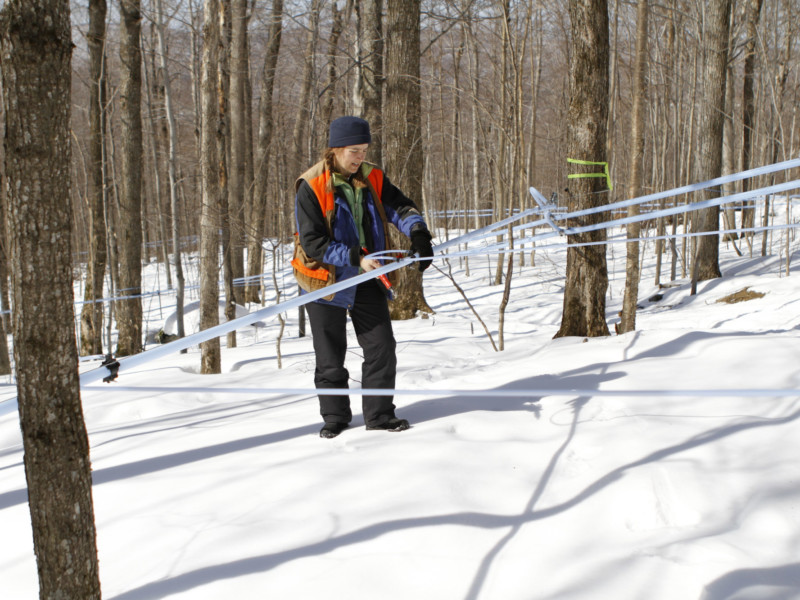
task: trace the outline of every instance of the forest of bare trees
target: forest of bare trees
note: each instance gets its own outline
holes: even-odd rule
[[[570,115],[570,17],[567,3],[548,0],[401,3],[379,0],[357,2],[220,0],[216,14],[220,31],[217,90],[220,195],[212,217],[221,227],[229,302],[258,299],[257,286],[232,285],[236,279],[261,274],[261,237],[287,239],[293,230],[291,189],[295,175],[321,153],[331,115],[365,114],[377,132],[373,156],[424,207],[434,224],[468,228],[478,223],[466,210],[489,209],[496,215],[531,204],[526,189],[532,184],[549,196],[567,187]],[[141,350],[141,308],[137,306],[139,256],[170,263],[166,286],[183,290],[183,254],[199,250],[203,198],[202,153],[204,4],[198,0],[72,1],[72,179],[74,265],[81,274],[81,292],[87,301],[117,295],[125,300],[83,304],[81,354],[109,352],[109,315],[119,324],[119,351],[125,355]],[[699,179],[710,148],[722,145],[721,172],[730,172],[795,156],[800,143],[798,119],[797,30],[799,3],[795,0],[735,0],[720,8],[726,31],[713,34],[714,3],[674,0],[650,3],[644,52],[642,127],[635,133],[630,118],[634,103],[638,1],[608,0],[608,88],[605,153],[613,181],[628,182],[630,173],[640,173],[642,192],[665,189]],[[715,52],[725,78],[724,99],[711,99],[707,58]],[[673,262],[683,275],[691,275],[696,249],[677,246]],[[719,241],[710,237],[700,242],[700,277],[715,275],[714,267],[703,268],[703,259]],[[631,186],[620,185],[603,195],[603,203],[621,199]],[[405,68],[413,49],[408,42],[419,37],[418,69]],[[1,279],[3,308],[11,305],[5,277]],[[401,15],[416,15],[420,36]],[[630,152],[638,135],[644,141],[640,152]],[[695,223],[696,228],[717,227],[714,213],[709,224]],[[425,306],[421,297],[409,313]]]
[[[76,355],[130,355],[143,351],[142,268],[153,260],[166,267],[164,287],[176,295],[180,336],[186,281],[200,284],[200,324],[204,329],[218,323],[220,298],[230,319],[237,304],[259,301],[265,238],[276,246],[292,239],[294,178],[322,155],[330,119],[350,113],[368,118],[375,134],[370,156],[420,206],[439,235],[480,226],[531,206],[530,185],[572,210],[589,208],[798,156],[800,150],[798,29],[800,0],[459,0],[451,3],[434,0],[0,0],[4,129],[2,173],[4,228],[0,228],[0,298],[5,332],[12,335],[29,494],[42,597],[99,597],[87,439],[81,411]],[[734,240],[744,252],[767,253],[767,235],[719,236],[720,226],[753,225],[753,210],[701,210],[680,224],[712,235],[656,242],[657,280],[691,276],[693,281],[719,277],[718,244]],[[602,244],[568,251],[561,335],[605,336],[606,250]],[[427,308],[420,273],[406,269],[399,282],[392,318],[410,318]],[[634,330],[640,246],[629,242],[622,331]],[[516,261],[523,269],[531,253],[497,257],[494,284],[510,283]],[[219,372],[221,345],[218,338],[201,345],[201,372]],[[675,233],[679,217],[631,226],[630,240],[644,232]],[[12,372],[3,334],[0,372]],[[743,183],[679,202],[740,191]],[[593,232],[572,241],[604,242],[605,232]]]
[[[531,185],[566,204],[567,175],[582,168],[570,164],[570,69],[570,4],[553,0],[432,2],[413,3],[372,0],[357,2],[219,0],[216,10],[219,29],[215,142],[219,147],[215,175],[220,187],[214,208],[204,203],[203,140],[204,11],[209,7],[198,0],[140,0],[142,157],[140,246],[144,259],[170,262],[168,285],[183,288],[182,256],[200,250],[202,215],[221,227],[222,257],[218,266],[227,283],[219,293],[231,303],[258,299],[257,285],[232,282],[261,273],[261,238],[287,240],[293,231],[291,184],[299,171],[319,158],[331,116],[360,113],[372,121],[376,139],[371,157],[408,190],[436,226],[471,228],[480,223],[474,209],[489,209],[496,216],[531,205],[526,188]],[[601,4],[608,13],[608,64],[604,151],[586,149],[583,159],[607,162],[615,189],[600,191],[599,203],[614,202],[635,188],[644,193],[693,182],[719,167],[706,165],[709,148],[724,148],[718,162],[724,174],[794,156],[799,148],[797,26],[800,4],[795,0],[736,0],[714,12],[715,3],[678,0],[649,3],[640,75],[635,74],[639,2],[612,0],[601,3],[575,3],[596,14]],[[101,1],[73,2],[73,187],[75,264],[83,275],[85,299],[130,295],[137,287],[132,270],[127,190],[134,182],[126,170],[130,72],[126,66],[130,33],[125,8],[135,2],[110,3],[102,15],[91,12]],[[697,256],[698,277],[714,276],[714,238],[659,246],[673,269],[661,277],[690,276]],[[103,329],[95,310],[85,322],[82,354],[97,353]],[[714,97],[708,68],[713,53],[724,72],[724,88]],[[124,324],[136,304],[123,300],[105,308]],[[426,307],[421,293],[406,311],[395,309],[395,316],[407,317]],[[716,228],[715,214],[696,216],[695,229]],[[631,118],[638,88],[642,97],[636,131]],[[415,21],[419,22],[419,62],[414,58]],[[714,33],[715,19],[725,18],[725,31]],[[98,270],[106,273],[106,289],[99,290]],[[504,266],[500,257],[496,282],[501,283]],[[629,185],[632,172],[640,180],[639,188]],[[97,18],[105,24],[99,39]]]

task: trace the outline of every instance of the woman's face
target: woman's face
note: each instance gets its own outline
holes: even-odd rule
[[[343,147],[333,149],[335,158],[338,166],[342,172],[352,174],[356,173],[365,159],[366,153],[368,148],[368,144]]]

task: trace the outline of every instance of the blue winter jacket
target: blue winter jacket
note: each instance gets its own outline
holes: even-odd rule
[[[362,251],[359,242],[358,230],[348,203],[340,189],[334,187],[330,234],[323,209],[327,199],[317,197],[324,194],[317,178],[324,177],[324,163],[318,163],[299,178],[296,188],[295,216],[300,245],[310,258],[335,267],[335,281],[340,282],[359,274]],[[387,220],[393,224],[406,236],[410,236],[411,231],[420,228],[427,231],[427,227],[414,202],[408,198],[376,167],[363,162],[362,167],[365,177],[375,170],[372,180],[377,174],[383,183],[379,193]],[[362,190],[365,208],[363,225],[368,253],[377,252],[387,249],[383,222],[369,187]],[[337,292],[331,300],[316,300],[320,303],[352,308],[355,296],[355,286]]]

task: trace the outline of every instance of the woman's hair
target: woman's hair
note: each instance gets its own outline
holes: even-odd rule
[[[348,175],[337,168],[336,164],[334,148],[327,148],[323,154],[323,158],[326,167],[331,173],[338,172],[344,175]],[[356,173],[352,175],[351,182],[354,188],[364,188],[368,186],[366,179],[363,174],[360,168]],[[331,189],[327,191],[333,191],[333,179],[331,178],[328,183],[328,185]]]

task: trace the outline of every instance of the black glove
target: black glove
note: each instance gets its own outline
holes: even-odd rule
[[[410,233],[411,245],[408,255],[410,256],[417,255],[421,258],[433,257],[433,251],[431,242],[432,236],[425,228],[419,227]],[[431,265],[432,260],[423,260],[417,262],[419,270],[423,271]]]

